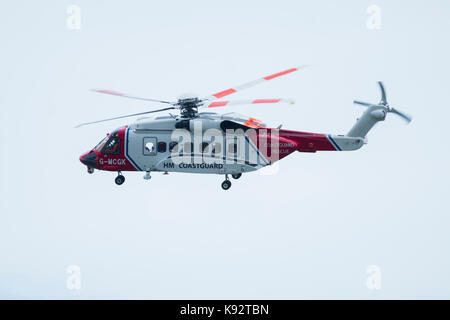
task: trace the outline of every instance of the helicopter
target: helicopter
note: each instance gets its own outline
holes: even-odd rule
[[[390,106],[387,101],[385,88],[382,82],[378,82],[381,98],[378,104],[355,100],[354,103],[367,108],[346,135],[315,133],[282,129],[281,125],[276,128],[269,127],[260,120],[233,112],[221,114],[209,111],[233,105],[258,104],[295,103],[292,99],[273,98],[269,99],[221,100],[223,98],[254,86],[292,73],[306,67],[300,66],[269,75],[201,98],[193,94],[180,95],[176,101],[169,101],[145,98],[105,89],[93,89],[94,92],[166,105],[164,108],[79,124],[77,127],[135,116],[140,116],[172,110],[176,110],[177,114],[171,113],[154,117],[142,117],[130,124],[121,127],[106,135],[94,148],[80,156],[81,163],[85,165],[89,174],[94,173],[94,169],[117,172],[115,183],[121,186],[125,181],[122,171],[138,171],[145,172],[144,179],[151,179],[151,172],[177,172],[224,175],[225,179],[220,186],[227,191],[231,186],[230,176],[234,179],[239,179],[243,174],[269,166],[296,151],[312,153],[319,151],[348,151],[360,149],[366,142],[366,135],[377,122],[384,121],[388,113],[396,114],[409,123],[412,117]]]

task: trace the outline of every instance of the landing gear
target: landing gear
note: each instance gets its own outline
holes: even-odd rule
[[[94,172],[94,168],[88,167],[87,166],[87,171],[89,174],[93,174]]]
[[[125,177],[120,173],[122,172],[118,172],[118,176],[115,179],[115,183],[118,185],[122,185],[125,181]]]
[[[239,174],[232,174],[232,178],[237,180],[238,179],[242,176],[242,173],[237,173]]]
[[[228,178],[228,175],[225,175],[225,179],[227,180],[223,181],[221,185],[223,190],[228,190],[231,186],[231,182]]]
[[[146,173],[143,178],[146,180],[152,179],[151,178],[150,171],[146,171]]]

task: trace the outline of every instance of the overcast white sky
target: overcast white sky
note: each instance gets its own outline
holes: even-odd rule
[[[0,225],[0,298],[255,298],[450,298],[449,146],[448,141],[450,48],[448,43],[450,2],[442,1],[64,1],[8,1],[0,9],[1,202]],[[265,177],[257,172],[245,175],[225,193],[220,187],[223,177],[210,175],[154,174],[151,181],[142,180],[143,173],[126,173],[126,183],[119,187],[114,184],[115,173],[99,172],[89,176],[77,157],[94,146],[108,132],[132,119],[73,129],[77,123],[141,111],[158,106],[92,93],[89,88],[108,88],[158,99],[173,99],[182,92],[196,92],[201,96],[300,64],[308,64],[312,67],[235,95],[235,99],[284,97],[296,99],[297,104],[235,107],[230,109],[288,129],[340,134],[347,132],[363,109],[352,104],[353,98],[378,102],[377,80],[384,80],[390,104],[414,116],[409,126],[393,115],[368,134],[369,144],[355,152],[304,154],[296,153],[280,161],[279,173]],[[68,30],[66,8],[73,3],[81,8],[81,30]],[[72,264],[81,267],[81,290],[68,290],[66,269]],[[381,9],[381,30],[368,30],[366,9],[374,3]],[[370,290],[366,285],[369,265],[381,268],[381,290]]]

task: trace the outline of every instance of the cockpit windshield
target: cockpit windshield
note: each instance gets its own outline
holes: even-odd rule
[[[111,135],[108,135],[108,136],[98,143],[94,150],[99,151],[104,154],[120,154],[120,139],[119,137],[115,137]]]
[[[101,140],[94,148],[94,150],[99,151],[101,151],[106,142],[109,138],[109,136],[107,136]]]
[[[118,137],[111,137],[110,135],[110,137],[106,143],[105,144],[101,151],[104,154],[120,154],[120,138]]]

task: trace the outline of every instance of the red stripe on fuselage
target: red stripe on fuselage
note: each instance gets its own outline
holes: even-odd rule
[[[249,137],[258,149],[260,153],[272,163],[285,157],[295,151],[304,152],[329,151],[336,151],[336,149],[325,134],[294,131],[286,130],[264,129],[260,129],[256,131],[257,132]],[[277,147],[278,144],[278,151],[271,150],[273,147]],[[279,136],[278,141],[274,140],[277,133]]]
[[[301,152],[331,151],[336,151],[336,149],[333,145],[328,139],[326,134],[314,133],[296,131],[284,130],[280,130],[279,133],[281,137],[285,137],[292,140],[296,141],[298,145],[298,151]]]

